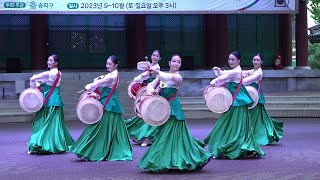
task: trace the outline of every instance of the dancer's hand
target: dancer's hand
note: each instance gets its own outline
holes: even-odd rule
[[[154,70],[152,69],[148,71],[152,74],[159,74],[159,71],[158,70]]]
[[[215,66],[215,68],[214,66],[212,70],[214,71],[217,70],[220,70],[220,68]]]

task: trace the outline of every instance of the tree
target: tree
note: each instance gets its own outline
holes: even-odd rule
[[[320,69],[320,43],[311,44],[309,41],[308,48],[308,62],[309,66],[313,69]]]
[[[313,69],[320,69],[320,43],[316,43],[314,44],[309,43],[308,48],[308,62],[309,66]],[[313,18],[316,23],[320,23],[320,0],[308,0],[309,6],[308,8],[311,14],[311,18]]]
[[[310,3],[310,7],[308,8],[311,13],[311,17],[315,20],[316,23],[320,23],[320,0],[309,0],[308,2]]]

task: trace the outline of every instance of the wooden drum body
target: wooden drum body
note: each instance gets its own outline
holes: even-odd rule
[[[129,83],[127,90],[128,90],[128,94],[131,99],[136,99],[138,91],[142,88],[145,87],[143,84],[136,82],[133,82]]]

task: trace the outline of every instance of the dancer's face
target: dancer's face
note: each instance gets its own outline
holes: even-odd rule
[[[261,56],[256,55],[258,56],[254,56],[252,62],[255,69],[258,68],[260,68],[263,62],[260,57]]]
[[[154,51],[151,56],[152,62],[153,64],[157,64],[161,58],[159,52],[158,51]]]
[[[169,62],[170,69],[174,71],[178,71],[180,68],[182,64],[182,61],[180,57],[178,56],[173,56]]]
[[[233,54],[230,54],[228,60],[229,65],[231,68],[235,68],[236,67],[240,64],[240,60],[236,58]]]
[[[112,60],[111,59],[107,59],[106,63],[106,67],[108,72],[111,72],[117,69],[118,64],[114,64]]]
[[[55,62],[54,58],[51,56],[50,55],[47,61],[47,65],[49,69],[56,68],[58,64],[58,62]]]

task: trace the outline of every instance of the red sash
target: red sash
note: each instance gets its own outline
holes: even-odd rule
[[[103,108],[103,110],[112,96],[117,87],[119,80],[119,75],[118,73],[116,83],[115,84],[112,88],[110,93],[109,94],[104,104]]]
[[[258,94],[259,96],[261,85],[262,81],[261,80],[258,84]]]
[[[43,105],[45,105],[49,99],[55,88],[61,76],[61,72],[59,70],[58,73],[53,85],[50,90],[45,99],[43,103]]]
[[[236,90],[233,96],[233,98],[232,103],[233,103],[242,85],[242,79],[243,81],[242,73],[241,71],[241,78]],[[231,104],[231,106],[232,106],[232,105]]]
[[[177,90],[173,95],[168,101],[169,103],[176,97],[177,93]],[[160,78],[159,81],[158,81],[156,86],[157,88],[160,84]]]

